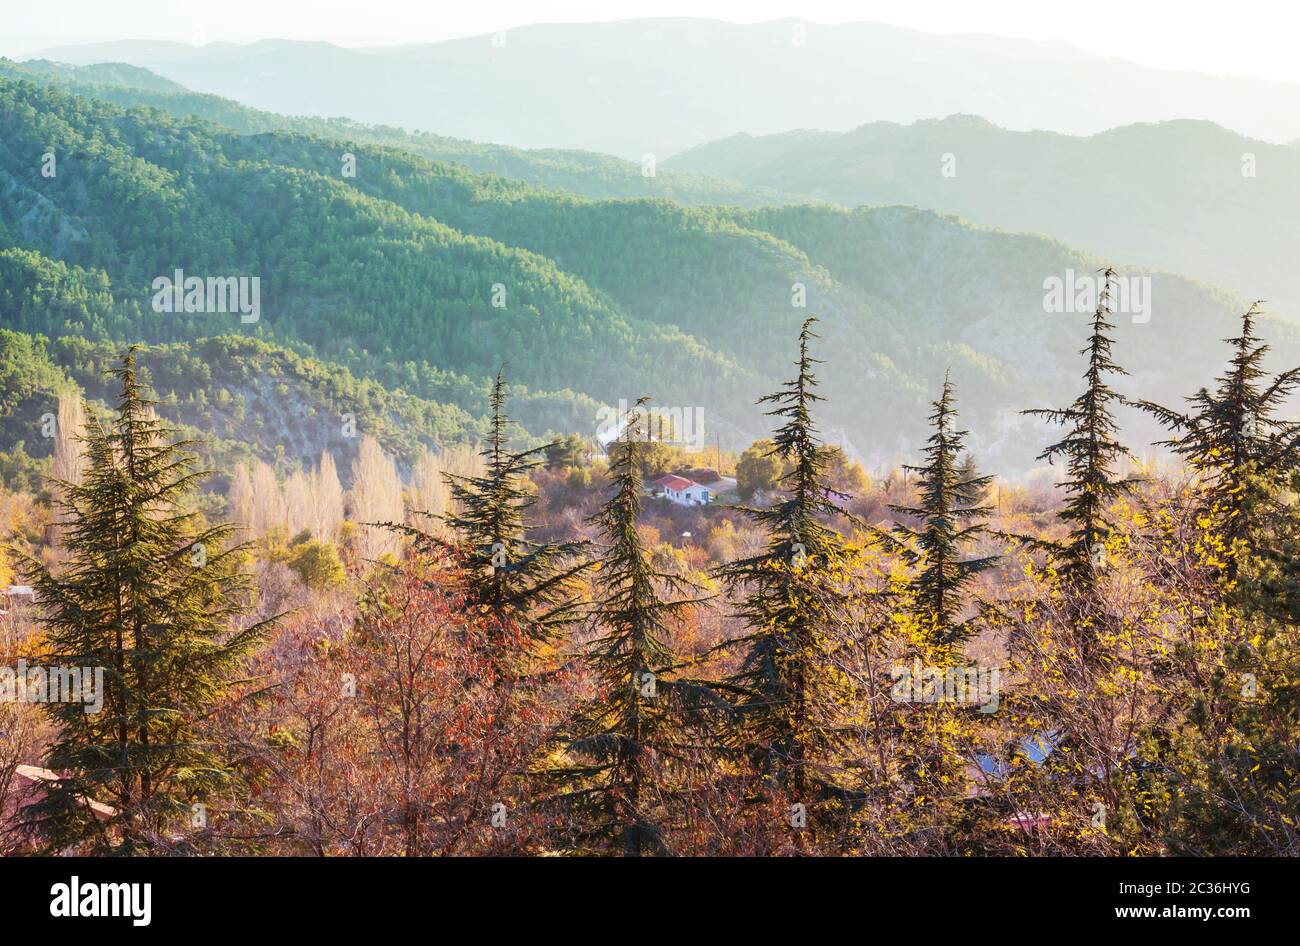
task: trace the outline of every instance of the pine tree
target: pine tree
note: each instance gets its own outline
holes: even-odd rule
[[[529,540],[528,512],[535,501],[525,482],[527,475],[541,464],[550,444],[523,451],[508,450],[506,431],[509,419],[503,410],[506,396],[503,372],[497,374],[490,400],[492,422],[489,437],[481,451],[486,469],[481,475],[445,474],[456,510],[443,518],[454,531],[464,552],[471,583],[470,603],[490,608],[501,622],[520,622],[535,645],[553,641],[563,627],[579,619],[579,603],[574,593],[574,581],[588,564],[577,559],[584,549],[583,543],[540,544]]]
[[[1104,286],[1091,322],[1091,333],[1086,347],[1079,352],[1088,358],[1084,390],[1070,406],[1062,409],[1031,409],[1021,413],[1041,417],[1068,429],[1063,438],[1047,447],[1037,459],[1053,462],[1057,457],[1065,457],[1068,477],[1058,485],[1068,493],[1060,518],[1071,526],[1067,541],[1048,547],[1064,578],[1082,589],[1092,586],[1099,554],[1111,530],[1106,520],[1106,505],[1133,487],[1133,480],[1117,478],[1113,470],[1118,460],[1131,454],[1117,439],[1118,426],[1112,413],[1112,403],[1125,400],[1107,385],[1107,376],[1128,374],[1111,359],[1112,340],[1107,333],[1115,327],[1109,322],[1113,268],[1104,271]]]
[[[762,397],[758,403],[776,405],[766,414],[785,421],[775,433],[768,456],[777,458],[788,470],[778,483],[783,497],[767,508],[739,508],[766,531],[769,540],[762,554],[728,564],[719,569],[749,630],[735,642],[746,649],[738,672],[726,683],[741,695],[737,709],[741,725],[733,740],[756,761],[760,772],[775,786],[792,790],[796,798],[804,798],[809,786],[807,767],[809,752],[823,748],[829,734],[816,728],[814,706],[823,661],[818,638],[843,594],[838,590],[849,555],[839,534],[821,520],[849,514],[835,501],[843,496],[825,485],[827,457],[812,417],[812,406],[819,400],[813,366],[819,363],[808,351],[816,319],[810,318],[801,327],[796,375],[777,392]]]
[[[675,713],[676,683],[664,678],[674,665],[667,641],[673,622],[703,599],[685,597],[695,587],[681,576],[656,569],[637,529],[644,489],[638,452],[647,435],[642,397],[619,438],[623,447],[613,455],[609,472],[613,493],[590,521],[600,529],[604,546],[596,582],[596,600],[591,616],[601,635],[591,643],[586,659],[597,677],[598,696],[580,709],[563,738],[566,753],[583,761],[551,769],[551,777],[568,790],[556,799],[566,811],[566,822],[581,845],[600,848],[616,844],[623,854],[670,853],[664,831],[672,809],[672,789],[666,777],[681,761],[678,752],[682,731]]]
[[[916,617],[925,625],[931,644],[940,649],[955,649],[969,632],[969,622],[958,620],[966,602],[965,588],[980,573],[996,563],[997,556],[970,559],[963,557],[963,546],[987,530],[982,520],[991,509],[970,503],[968,498],[991,483],[992,476],[963,477],[957,466],[968,431],[954,429],[956,415],[952,384],[946,375],[940,399],[934,402],[929,421],[934,430],[923,453],[925,464],[903,468],[918,475],[919,506],[890,506],[894,512],[920,520],[916,529],[900,524],[881,536],[913,566],[919,568],[909,584]]]
[[[1184,414],[1145,400],[1138,405],[1161,421],[1175,436],[1161,444],[1184,456],[1204,479],[1203,514],[1212,521],[1223,553],[1221,573],[1228,585],[1236,581],[1242,557],[1250,552],[1252,530],[1258,516],[1276,504],[1277,485],[1300,461],[1300,425],[1277,417],[1276,413],[1300,384],[1300,366],[1269,378],[1262,365],[1270,346],[1261,342],[1254,330],[1261,302],[1254,303],[1242,317],[1241,334],[1224,341],[1234,350],[1226,373],[1218,378],[1214,392],[1204,388],[1187,399],[1192,409]]]
[[[205,526],[187,503],[201,478],[187,441],[170,442],[175,432],[157,419],[138,376],[133,347],[111,374],[120,384],[116,416],[107,427],[93,416],[87,424],[82,482],[63,484],[67,564],[55,575],[34,559],[25,559],[28,575],[39,590],[50,666],[103,669],[102,711],[89,713],[81,702],[50,703],[47,709],[59,732],[49,754],[49,766],[66,774],[50,785],[47,796],[29,811],[53,850],[73,846],[130,853],[163,848],[178,818],[189,816],[192,804],[238,787],[238,778],[219,746],[205,740],[200,721],[225,694],[238,665],[270,624],[270,620],[239,630],[230,623],[242,612],[249,581],[238,569],[239,547],[227,548],[233,525]],[[110,804],[115,814],[98,821],[86,803],[87,798]]]

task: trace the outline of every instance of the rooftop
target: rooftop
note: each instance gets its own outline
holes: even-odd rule
[[[666,489],[670,489],[679,492],[687,489],[698,484],[688,479],[674,475],[667,475],[655,481],[656,484]]]

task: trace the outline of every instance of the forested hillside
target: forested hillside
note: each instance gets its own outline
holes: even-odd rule
[[[1293,261],[1300,250],[1295,223],[1300,213],[1300,154],[1294,148],[1246,137],[1205,121],[1175,121],[1119,127],[1087,137],[1001,128],[977,116],[958,115],[906,125],[878,121],[844,133],[804,130],[759,137],[739,135],[694,148],[669,160],[670,168],[705,173],[851,207],[866,204],[906,204],[958,215],[981,224],[1044,234],[1082,248],[1130,262],[1195,275],[1208,282],[1269,300],[1280,312],[1300,318],[1300,275]]]
[[[431,889],[418,860],[459,856],[880,857],[922,908],[1012,906],[1024,926],[1109,913],[1115,896],[1179,918],[1250,917],[1252,876],[1233,866],[1140,875],[1147,857],[1300,856],[1300,310],[1253,300],[1287,285],[1291,189],[1267,175],[1300,171],[1294,154],[1197,121],[1123,128],[1087,139],[1006,132],[978,118],[718,142],[683,157],[718,174],[678,173],[590,152],[530,151],[330,118],[283,117],[247,102],[430,110],[444,132],[494,128],[632,148],[784,117],[802,100],[809,122],[866,105],[912,110],[951,98],[1002,105],[1012,114],[1089,128],[1128,79],[1146,81],[1116,111],[1199,107],[1292,133],[1300,85],[1163,74],[1051,44],[874,26],[665,20],[521,29],[505,38],[350,51],[324,42],[123,43],[121,52],[175,68],[0,61],[0,855],[42,857],[127,857],[166,882],[53,884],[24,863],[15,896],[54,918],[116,915],[120,926],[192,927],[185,864],[230,865],[246,901],[297,902],[259,856],[311,858],[335,878],[353,856],[379,889],[361,918],[372,929]],[[1024,883],[995,868],[986,885],[908,876],[908,858],[952,858],[953,878],[992,858],[1087,857],[1088,879],[1065,883],[1058,859]],[[176,75],[231,89],[245,104],[189,91]],[[1257,178],[1236,151],[1259,144]]]
[[[372,380],[356,378],[348,371],[258,340],[236,336],[224,336],[141,348],[140,371],[158,393],[160,415],[201,441],[201,457],[209,467],[228,470],[251,459],[288,464],[311,464],[326,450],[347,462],[356,454],[359,430],[372,437],[407,470],[422,449],[441,444],[471,444],[483,435],[483,425],[464,409],[388,390]],[[81,391],[97,410],[106,410],[112,399],[104,380],[104,368],[121,355],[121,344],[69,336],[52,340],[0,328],[0,468],[9,487],[40,491],[55,432],[45,419],[57,415],[61,393]],[[462,395],[481,402],[482,396],[466,383]]]
[[[833,438],[872,463],[900,456],[935,380],[948,369],[965,390],[978,452],[1003,469],[1029,464],[1038,432],[1015,412],[1022,403],[1059,399],[1074,382],[1068,317],[1044,311],[1043,280],[1104,265],[1053,241],[984,230],[928,213],[899,210],[689,208],[663,200],[594,200],[547,191],[389,148],[286,132],[240,135],[206,122],[139,108],[128,110],[36,81],[0,80],[0,114],[11,134],[0,156],[3,240],[28,251],[5,260],[3,325],[23,332],[170,343],[234,332],[294,348],[413,395],[476,410],[464,391],[481,387],[503,362],[527,395],[520,417],[533,430],[593,430],[593,405],[650,394],[664,405],[699,406],[727,445],[742,446],[763,432],[753,398],[781,375],[780,342],[806,313],[816,313],[840,358],[824,381],[832,399],[826,422]],[[1244,302],[1175,277],[1154,276],[1151,321],[1130,328],[1141,344],[1135,367],[1151,379],[1156,396],[1176,396],[1171,364],[1209,365],[1215,341]],[[255,323],[233,314],[174,314],[153,312],[151,282],[179,268],[187,274],[260,276],[262,312]],[[41,175],[43,154],[55,155],[57,175]],[[1284,357],[1295,337],[1279,329],[1277,346]]]
[[[78,66],[35,59],[17,63],[0,58],[0,75],[57,84],[66,90],[116,103],[124,107],[149,106],[177,118],[198,117],[238,133],[287,132],[396,148],[435,161],[454,162],[469,168],[544,187],[597,198],[663,197],[686,203],[749,206],[790,203],[805,200],[767,188],[745,185],[723,178],[662,168],[663,154],[651,165],[593,151],[554,149],[528,149],[448,137],[428,132],[412,132],[392,126],[367,124],[346,119],[288,116],[262,111],[216,95],[193,92],[146,69],[117,62]]]

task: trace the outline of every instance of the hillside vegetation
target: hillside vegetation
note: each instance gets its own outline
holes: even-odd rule
[[[1295,222],[1300,213],[1300,150],[1240,135],[1210,122],[1183,120],[1119,127],[1083,138],[1042,131],[1011,131],[974,116],[959,115],[906,125],[878,121],[844,133],[804,130],[757,137],[741,134],[694,148],[668,161],[671,168],[730,178],[749,186],[771,188],[845,206],[904,204],[952,213],[981,224],[1038,233],[1137,264],[1191,274],[1246,295],[1266,298],[1281,314],[1300,318],[1300,274],[1293,262],[1300,248]],[[952,157],[945,175],[944,156]]]
[[[816,313],[839,358],[824,382],[832,398],[825,425],[833,438],[870,462],[888,462],[906,451],[933,386],[947,368],[968,393],[966,405],[981,455],[1002,468],[1027,466],[1040,433],[1016,412],[1061,397],[1073,387],[1074,316],[1044,311],[1043,280],[1073,270],[1087,274],[1105,263],[1050,240],[985,230],[929,213],[881,207],[848,213],[824,207],[750,209],[689,207],[663,200],[595,200],[549,191],[390,148],[280,131],[241,135],[207,122],[144,108],[127,109],[38,81],[0,79],[0,117],[11,134],[0,156],[0,241],[13,249],[0,262],[3,325],[20,332],[178,345],[233,332],[346,367],[354,376],[477,414],[486,381],[504,362],[521,391],[519,418],[532,431],[593,431],[597,405],[650,394],[662,405],[702,408],[709,432],[738,447],[763,433],[755,397],[783,375],[779,343],[806,314]],[[1159,398],[1179,396],[1171,371],[1213,368],[1214,344],[1246,302],[1173,276],[1153,275],[1151,321],[1128,327],[1141,352],[1131,361]],[[231,313],[155,313],[152,282],[179,269],[190,275],[260,277],[262,310],[255,323]],[[1272,333],[1283,357],[1296,336],[1281,329]],[[41,154],[57,158],[56,176],[41,175]],[[355,157],[356,176],[344,175],[344,154]]]

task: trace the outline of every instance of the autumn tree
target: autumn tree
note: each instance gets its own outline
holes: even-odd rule
[[[393,824],[400,826],[401,851],[407,856],[493,851],[508,843],[510,819],[522,820],[526,801],[520,794],[527,765],[545,737],[550,719],[536,683],[510,674],[500,679],[495,648],[504,644],[517,650],[525,648],[527,630],[472,611],[446,560],[410,554],[393,574],[371,582],[362,599],[358,618],[347,644],[358,682],[358,697],[382,761],[382,775],[377,782]]]
[[[352,488],[350,495],[353,517],[361,526],[360,551],[363,558],[372,561],[397,552],[399,547],[399,534],[387,527],[387,523],[404,523],[405,513],[402,483],[394,464],[373,437],[363,436],[353,466]]]
[[[323,624],[300,614],[287,619],[274,644],[257,655],[249,669],[259,689],[274,692],[274,700],[249,701],[243,715],[227,719],[228,739],[252,757],[258,780],[258,830],[277,853],[323,856],[437,856],[511,853],[536,848],[535,817],[528,808],[526,771],[569,703],[565,679],[498,678],[494,654],[502,634],[520,634],[518,628],[502,628],[467,603],[460,559],[444,548],[418,553],[410,548],[396,564],[372,570],[363,584],[354,615],[344,622]]]
[[[58,482],[74,484],[80,482],[83,466],[81,439],[83,435],[86,421],[86,414],[84,404],[78,392],[74,390],[59,394],[51,476]]]
[[[1199,479],[1194,493],[1198,543],[1188,557],[1215,579],[1215,595],[1202,597],[1185,633],[1189,639],[1162,668],[1170,691],[1179,694],[1178,711],[1167,724],[1152,729],[1150,755],[1160,774],[1147,797],[1169,800],[1154,818],[1166,844],[1177,852],[1295,853],[1297,847],[1294,746],[1296,739],[1294,569],[1288,556],[1296,543],[1295,489],[1300,486],[1300,425],[1278,415],[1300,385],[1300,367],[1270,377],[1263,366],[1269,347],[1257,335],[1258,301],[1243,314],[1240,334],[1225,340],[1232,350],[1228,367],[1212,389],[1204,388],[1187,399],[1190,409],[1180,413],[1146,401],[1141,404],[1174,434],[1165,444],[1184,457]],[[1197,576],[1187,574],[1179,585],[1185,599]]]
[[[758,492],[770,492],[778,486],[782,477],[787,471],[780,457],[774,451],[774,444],[769,438],[755,442],[741,454],[736,465],[736,476],[737,492],[740,499],[747,502]]]
[[[310,528],[313,536],[320,540],[332,542],[336,540],[344,520],[344,495],[332,454],[328,451],[322,451],[319,465],[311,479],[311,511]]]
[[[580,436],[576,434],[570,434],[560,440],[556,441],[545,448],[546,466],[551,469],[562,469],[568,467],[580,467],[585,466],[589,449],[587,442]]]

